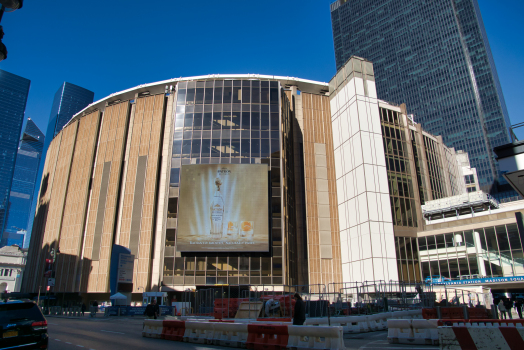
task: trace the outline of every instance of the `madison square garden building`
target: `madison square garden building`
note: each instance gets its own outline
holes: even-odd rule
[[[293,286],[371,280],[421,281],[416,237],[424,223],[420,207],[425,201],[467,192],[454,150],[444,146],[441,138],[428,134],[406,114],[406,108],[377,100],[372,63],[354,56],[328,84],[295,78],[257,75],[214,75],[175,79],[141,86],[113,94],[90,105],[73,117],[51,143],[47,154],[31,241],[27,271],[23,283],[23,291],[36,293],[49,277],[56,278],[50,292],[101,293],[106,297],[110,292],[177,291],[217,285]],[[129,254],[125,272],[117,260],[122,253]]]

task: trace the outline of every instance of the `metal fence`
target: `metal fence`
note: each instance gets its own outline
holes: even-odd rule
[[[262,305],[255,317],[292,317],[294,302],[293,294],[299,293],[305,302],[307,317],[335,317],[339,316],[371,314],[388,311],[411,310],[426,307],[453,305],[465,305],[470,306],[491,305],[485,294],[444,285],[437,285],[430,283],[407,283],[395,281],[367,281],[362,283],[352,282],[308,285],[272,286],[235,285],[219,286],[204,289],[186,290],[182,296],[183,308],[177,312],[181,315],[191,315],[203,317],[214,317],[218,314],[225,318],[235,317],[241,303],[248,304],[250,310],[258,310],[254,305]]]

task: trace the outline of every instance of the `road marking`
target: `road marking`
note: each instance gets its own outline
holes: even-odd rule
[[[57,341],[61,341],[62,340],[56,339],[53,340]]]
[[[70,342],[66,342],[66,344],[73,344]]]
[[[79,345],[75,345],[78,347],[82,347],[83,348],[85,346]]]
[[[101,332],[115,333],[118,334],[124,334],[126,333],[118,332],[103,330],[101,330]]]

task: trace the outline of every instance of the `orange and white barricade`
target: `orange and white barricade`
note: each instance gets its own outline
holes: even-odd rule
[[[462,349],[481,350],[503,349],[506,350],[520,350],[524,349],[524,320],[462,320],[462,322],[455,322],[462,325],[447,325],[438,327],[439,339],[441,349],[448,350],[458,350]],[[452,321],[441,320],[438,324],[452,324]]]

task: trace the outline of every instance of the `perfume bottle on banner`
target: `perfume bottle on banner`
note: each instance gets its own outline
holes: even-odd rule
[[[218,239],[222,238],[223,230],[224,202],[220,190],[222,183],[221,179],[218,176],[215,180],[215,184],[216,188],[212,201],[210,217],[211,221],[211,229],[210,233],[213,238]]]

